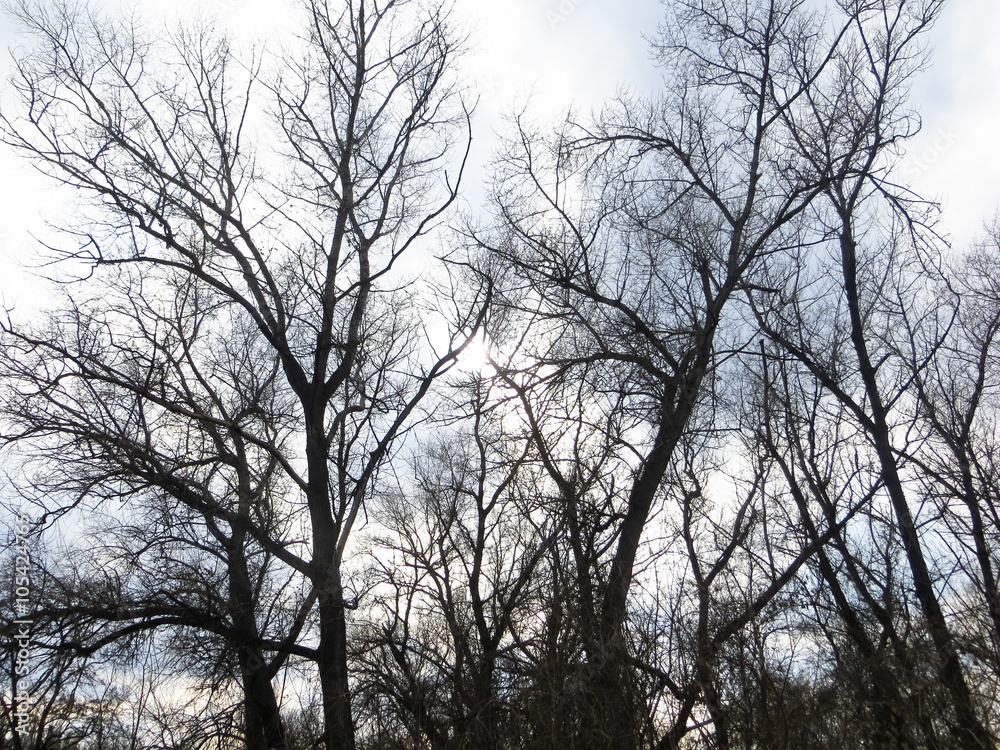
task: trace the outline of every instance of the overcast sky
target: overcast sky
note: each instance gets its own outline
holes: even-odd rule
[[[585,112],[610,97],[622,85],[645,91],[659,82],[642,35],[654,33],[663,8],[657,0],[456,0],[456,7],[471,31],[470,52],[463,64],[482,95],[475,125],[475,160],[482,165],[490,154],[493,129],[500,123],[500,116],[531,95],[531,107],[539,118],[553,117],[572,103]],[[942,201],[945,227],[960,248],[970,241],[1000,205],[1000,150],[996,137],[1000,115],[1000,4],[996,0],[951,0],[928,39],[934,50],[931,67],[916,79],[911,100],[923,116],[923,132],[911,142],[902,174],[926,197]],[[60,207],[43,180],[0,149],[0,275],[0,294],[7,305],[21,298],[10,259],[32,255],[27,231]],[[277,0],[183,0],[180,14],[200,13],[241,34],[259,35],[288,22],[290,15]],[[106,5],[137,6],[152,19],[159,17],[153,0],[106,0]],[[481,199],[481,169],[465,194],[472,206]],[[0,25],[0,43],[4,49],[18,41],[5,19]]]

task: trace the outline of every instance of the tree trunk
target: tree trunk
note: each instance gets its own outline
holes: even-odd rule
[[[884,405],[877,378],[877,371],[870,358],[858,292],[856,245],[851,224],[850,214],[842,216],[843,228],[840,239],[845,291],[851,323],[851,338],[871,412],[870,432],[880,464],[883,483],[888,493],[913,580],[915,592],[940,661],[939,670],[941,680],[951,695],[957,717],[957,725],[954,732],[964,748],[971,750],[986,750],[994,747],[993,740],[976,715],[973,702],[951,634],[933,586],[933,582],[907,500],[892,447],[888,419],[888,408]]]
[[[317,654],[324,719],[324,737],[326,750],[355,750],[355,737],[348,678],[346,611],[338,555],[339,526],[333,515],[330,491],[329,449],[324,428],[325,403],[321,386],[316,386],[315,401],[304,399],[306,430],[306,458],[308,469],[308,499],[313,543],[312,584],[316,592],[319,618],[319,645]]]
[[[320,623],[319,665],[325,725],[326,750],[355,750],[355,738],[348,679],[346,619],[346,608],[344,602],[339,570],[333,569],[318,598]]]
[[[271,680],[272,675],[257,644],[260,636],[256,620],[254,592],[251,583],[245,553],[245,532],[235,532],[229,548],[229,573],[230,597],[233,604],[233,625],[237,633],[238,659],[243,690],[245,745],[248,750],[285,750],[287,746],[285,732],[278,704]]]
[[[247,750],[286,750],[287,746],[284,728],[269,671],[258,649],[247,647],[239,651],[239,663],[244,694],[245,745]]]

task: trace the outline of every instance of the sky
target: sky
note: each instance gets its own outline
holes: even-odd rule
[[[487,164],[495,144],[494,131],[503,127],[502,116],[526,104],[537,120],[555,119],[571,105],[584,114],[598,107],[624,85],[643,92],[654,89],[660,80],[643,37],[654,33],[663,11],[659,0],[454,0],[459,21],[469,30],[469,51],[461,64],[481,96],[474,124],[473,169],[463,194],[469,207],[481,205]],[[950,0],[927,40],[934,50],[931,65],[914,80],[911,103],[921,114],[924,129],[909,145],[901,173],[923,196],[942,202],[942,226],[960,250],[971,242],[1000,205],[1000,147],[995,136],[1000,118],[1000,9],[996,0]],[[0,304],[20,306],[32,298],[30,274],[20,266],[37,256],[29,233],[42,234],[44,217],[58,220],[67,207],[64,199],[42,178],[0,146]],[[286,4],[272,0],[179,0],[172,12],[184,19],[198,13],[237,34],[257,36],[290,23]],[[155,0],[104,0],[103,6],[140,10],[153,23],[163,22]],[[0,51],[18,44],[17,36],[7,19],[0,21]]]
[[[929,37],[931,48],[930,66],[915,79],[910,100],[922,116],[923,130],[909,145],[902,172],[926,198],[941,202],[943,210],[942,223],[952,236],[955,249],[966,247],[982,232],[984,222],[991,220],[1000,208],[1000,112],[1000,4],[994,0],[950,0]]]

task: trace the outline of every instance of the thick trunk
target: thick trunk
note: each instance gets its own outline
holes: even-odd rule
[[[313,545],[312,584],[316,592],[319,618],[319,641],[317,654],[324,719],[324,738],[326,750],[355,750],[355,738],[348,679],[346,609],[337,552],[340,530],[334,516],[330,493],[329,450],[324,428],[325,403],[321,393],[306,407],[306,457],[309,473],[308,499]]]
[[[348,679],[346,612],[339,571],[333,569],[318,598],[320,623],[319,660],[320,679],[323,699],[326,750],[355,750],[355,738]]]
[[[258,649],[248,648],[240,649],[239,662],[244,692],[245,744],[247,750],[283,750],[287,747],[284,728],[269,672]]]
[[[714,325],[710,324],[698,339],[692,351],[692,361],[684,377],[663,395],[660,420],[655,441],[631,490],[625,514],[620,526],[618,542],[600,612],[595,679],[592,686],[593,716],[600,716],[600,726],[606,746],[615,750],[623,750],[640,745],[642,721],[639,711],[640,701],[636,693],[622,628],[628,616],[628,594],[634,575],[634,566],[642,535],[655,499],[674,453],[697,402],[702,379],[709,363],[713,342]],[[707,317],[711,322],[718,319],[713,307]]]
[[[700,584],[698,593],[699,601],[699,619],[697,641],[698,658],[696,670],[697,682],[701,690],[702,698],[714,728],[714,742],[717,750],[730,750],[729,724],[726,709],[719,694],[715,655],[716,645],[709,634],[709,623],[711,599],[711,592],[707,586]]]
[[[472,708],[472,724],[467,733],[470,740],[469,747],[479,750],[498,750],[506,745],[506,738],[500,735],[498,724],[500,718],[494,684],[495,666],[492,659],[488,657],[476,676],[474,699],[475,704]]]
[[[631,491],[625,516],[621,523],[618,544],[598,617],[581,624],[581,631],[584,636],[588,665],[592,671],[583,694],[576,699],[580,747],[613,750],[628,750],[639,746],[641,725],[628,656],[628,648],[623,639],[622,626],[627,617],[627,599],[633,576],[634,562],[651,508],[677,442],[677,432],[671,415],[666,417],[658,432],[656,441]]]
[[[233,626],[238,638],[238,660],[243,690],[245,745],[248,750],[284,750],[287,746],[284,728],[277,699],[271,681],[272,675],[257,644],[260,635],[256,619],[256,597],[252,586],[245,553],[245,533],[236,531],[229,545],[229,581]]]
[[[664,418],[657,435],[656,440],[631,491],[625,516],[621,523],[618,545],[609,576],[608,587],[603,600],[603,621],[606,637],[613,637],[619,630],[627,615],[627,597],[633,575],[634,563],[651,507],[666,471],[687,415],[676,418],[671,414]]]

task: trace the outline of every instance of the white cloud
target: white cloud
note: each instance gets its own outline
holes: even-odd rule
[[[943,228],[952,235],[955,247],[961,249],[980,231],[982,224],[1000,208],[1000,152],[996,136],[1000,118],[1000,5],[993,0],[954,0],[946,4],[940,19],[927,38],[932,49],[930,66],[915,79],[911,101],[921,114],[923,130],[909,145],[902,173],[910,178],[917,191],[926,198],[941,201]]]

